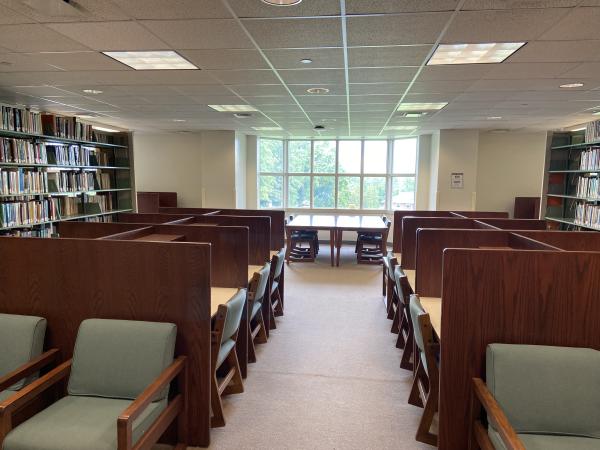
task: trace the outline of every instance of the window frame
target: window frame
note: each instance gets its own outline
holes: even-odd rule
[[[341,213],[386,213],[391,211],[393,188],[393,179],[398,178],[414,178],[415,182],[413,205],[416,204],[418,182],[417,173],[419,146],[419,137],[414,135],[409,137],[392,137],[383,139],[307,139],[293,138],[289,139],[269,138],[260,138],[257,147],[257,208],[262,209],[283,209],[290,212]],[[283,172],[260,172],[260,139],[281,141],[283,145]],[[261,176],[283,176],[282,194],[283,208],[261,208],[260,203],[260,180]],[[415,167],[413,173],[393,173],[394,141],[403,139],[415,139]],[[373,140],[387,141],[386,173],[364,173],[365,163],[365,142]],[[361,156],[360,173],[339,173],[339,157],[340,145],[341,141],[361,141]],[[289,172],[288,150],[290,141],[301,141],[310,142],[310,172],[306,173]],[[356,209],[338,207],[338,186],[340,177],[358,177],[360,186],[360,206]],[[335,172],[314,172],[314,145],[315,141],[326,141],[335,142]],[[385,196],[384,209],[370,209],[364,207],[364,178],[385,178]],[[310,188],[309,206],[301,208],[289,208],[289,178],[295,176],[308,176]],[[334,177],[334,208],[329,208],[314,207],[314,177]]]

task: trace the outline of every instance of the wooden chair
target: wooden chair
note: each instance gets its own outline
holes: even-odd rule
[[[286,260],[289,264],[290,261],[299,262],[314,262],[319,250],[318,231],[314,230],[288,230],[286,226],[286,234],[288,235],[290,244],[286,249]],[[293,216],[290,216],[289,220],[293,220]]]
[[[439,354],[439,344],[434,341],[432,327],[429,316],[422,307],[418,295],[412,295],[410,299],[410,313],[414,331],[415,351],[414,359],[417,366],[408,402],[414,406],[425,407],[416,434],[417,441],[437,446],[437,436],[430,431],[434,416],[438,409],[439,385],[439,372],[437,362],[437,358]]]
[[[387,229],[385,232],[362,232],[358,233],[355,251],[357,254],[357,263],[362,264],[382,264],[382,259],[387,253],[387,237],[392,223],[385,216],[382,220],[386,223]]]
[[[255,344],[263,343],[267,343],[267,336],[263,314],[263,309],[262,305],[264,301],[269,301],[267,288],[270,270],[270,263],[266,263],[264,267],[254,274],[249,286],[248,293],[249,328],[248,332],[249,334],[248,338],[249,342],[248,347],[248,362],[256,362]]]
[[[285,250],[281,249],[278,253],[273,256],[271,262],[271,266],[269,279],[270,289],[270,329],[276,329],[275,317],[284,315],[283,306],[283,297],[280,291],[280,284],[282,280],[283,272],[283,265],[285,257]]]
[[[243,310],[246,304],[246,289],[240,289],[233,298],[224,305],[220,305],[213,321],[211,336],[211,402],[212,410],[211,427],[225,427],[225,422],[221,398],[225,395],[244,392],[243,383],[236,351],[236,346]]]
[[[173,324],[135,321],[90,319],[82,322],[77,337],[73,359],[65,362],[30,384],[0,405],[2,412],[35,400],[46,391],[58,383],[68,379],[67,395],[63,397],[9,432],[3,442],[2,450],[62,450],[66,449],[91,450],[126,450],[151,448],[175,419],[179,418],[179,437],[186,440],[187,426],[185,422],[186,398],[185,357],[173,358],[177,327]],[[170,401],[168,394],[171,381],[179,377],[179,391]],[[175,449],[185,449],[185,442],[181,442]]]
[[[397,306],[394,313],[393,323],[398,334],[396,347],[403,350],[400,366],[401,368],[414,371],[415,368],[413,355],[414,351],[414,332],[411,318],[410,317],[410,299],[413,292],[406,276],[399,266],[394,266],[397,298]]]

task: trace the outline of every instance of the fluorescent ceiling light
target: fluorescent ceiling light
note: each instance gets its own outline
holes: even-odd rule
[[[273,127],[267,126],[263,126],[265,127],[253,127],[251,128],[257,131],[281,131],[282,129],[281,127],[271,126]]]
[[[411,131],[417,129],[417,126],[387,126],[383,129],[385,130],[392,131],[390,130],[405,131]]]
[[[222,112],[240,112],[257,111],[257,109],[249,105],[207,105],[211,108],[217,111]]]
[[[96,95],[101,94],[104,92],[100,90],[90,89],[84,89],[83,91],[84,93]]]
[[[263,3],[274,6],[293,6],[299,4],[303,0],[262,0]]]
[[[186,120],[184,119],[172,119],[173,122],[186,122]]]
[[[96,125],[92,126],[93,129],[98,131],[109,132],[113,133],[120,132],[120,130],[110,128],[101,126],[94,126]]]
[[[422,111],[439,110],[445,107],[449,103],[445,102],[440,102],[438,103],[403,103],[398,106],[397,111]]]
[[[197,67],[185,59],[175,51],[123,51],[113,52],[109,51],[103,53],[108,56],[136,70],[199,70]]]
[[[311,94],[326,94],[330,92],[331,91],[327,88],[317,87],[313,88],[310,88],[305,91]]]
[[[578,82],[574,82],[576,83],[571,83],[563,84],[558,87],[562,88],[574,88],[583,87],[584,85],[584,83]]]
[[[488,119],[486,120],[499,120],[503,118],[500,116],[491,116],[486,118]]]
[[[308,58],[303,58],[305,59],[301,59],[300,62],[304,64],[310,64],[314,61],[312,59]]]
[[[467,44],[440,44],[426,65],[476,64],[495,63],[501,63],[525,44],[525,42],[516,42],[512,43],[489,43]]]

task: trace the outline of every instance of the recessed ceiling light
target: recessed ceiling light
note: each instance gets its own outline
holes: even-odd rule
[[[303,0],[262,0],[263,3],[274,6],[293,6],[299,4]]]
[[[175,51],[125,51],[113,52],[109,51],[103,53],[108,56],[136,70],[199,70],[197,67],[185,59]]]
[[[307,92],[311,94],[325,94],[330,92],[331,91],[327,88],[317,87],[315,88],[311,88],[307,89]]]
[[[310,64],[314,61],[313,60],[309,58],[304,58],[306,59],[302,59],[299,61],[303,64]]]
[[[574,88],[583,87],[584,85],[584,83],[578,82],[574,83],[571,83],[563,84],[558,87],[562,88]]]
[[[490,43],[468,44],[440,44],[426,65],[476,64],[493,63],[501,63],[525,44],[525,42],[516,42],[512,43]]]
[[[491,116],[486,118],[488,119],[486,120],[499,120],[503,118],[500,116]]]
[[[113,133],[120,132],[120,130],[110,128],[101,126],[92,126],[93,129],[99,131],[109,132]]]
[[[184,119],[172,119],[173,122],[179,122],[177,123],[182,122],[186,122],[186,120]]]
[[[257,131],[279,131],[283,129],[281,127],[271,126],[273,127],[267,126],[262,127],[258,126],[260,127],[253,127],[251,128]]]
[[[390,130],[407,131],[411,131],[417,129],[417,126],[387,126],[383,129],[390,131]]]
[[[211,108],[217,111],[222,112],[240,112],[257,111],[257,109],[249,105],[207,105]]]
[[[96,95],[101,94],[104,92],[100,90],[90,89],[84,89],[83,91],[84,93]]]
[[[437,103],[403,103],[398,106],[397,111],[424,111],[439,110],[445,107],[449,103],[445,102],[441,102]]]

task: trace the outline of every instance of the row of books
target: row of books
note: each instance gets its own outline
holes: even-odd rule
[[[600,169],[600,147],[596,146],[588,148],[587,150],[581,152],[580,163],[580,170],[593,170]]]
[[[600,186],[598,177],[584,177],[580,176],[578,178],[576,194],[577,197],[595,199],[600,199]]]
[[[36,112],[33,112],[28,109],[5,105],[0,105],[1,117],[0,128],[5,130],[29,133],[37,134],[41,134],[43,129],[42,125],[41,114]]]
[[[0,162],[11,163],[47,164],[47,160],[46,145],[42,143],[33,143],[27,140],[10,138],[0,138]]]
[[[110,174],[97,172],[74,172],[60,171],[58,172],[52,172],[48,174],[48,184],[50,192],[68,192],[91,191],[99,189],[111,189],[111,181]]]
[[[93,197],[89,197],[89,199],[86,205],[86,212],[92,213],[104,213],[113,210],[113,195],[97,195]]]
[[[80,122],[77,117],[62,116],[46,113],[42,113],[41,118],[42,130],[44,135],[63,138],[89,141],[93,141],[93,130],[91,125]]]
[[[586,125],[585,136],[585,140],[586,142],[590,142],[595,141],[600,139],[600,121],[592,121],[594,122],[590,122]]]
[[[31,194],[43,192],[48,192],[48,172],[41,172],[19,168],[4,169],[0,168],[0,194],[5,195]]]
[[[587,203],[578,203],[575,209],[575,214],[574,223],[587,226],[600,228],[600,205],[591,204]]]
[[[48,198],[50,199],[0,203],[0,226],[5,227],[9,227],[34,224],[58,219],[58,199]]]
[[[52,164],[72,166],[82,166],[80,165],[89,166],[90,164],[90,158],[91,150],[87,148],[76,145],[56,144],[47,144],[48,163]]]
[[[16,229],[4,230],[0,232],[0,235],[4,236],[23,237],[51,238],[55,234],[56,230],[55,226],[52,224],[48,224],[42,228],[34,229]]]

